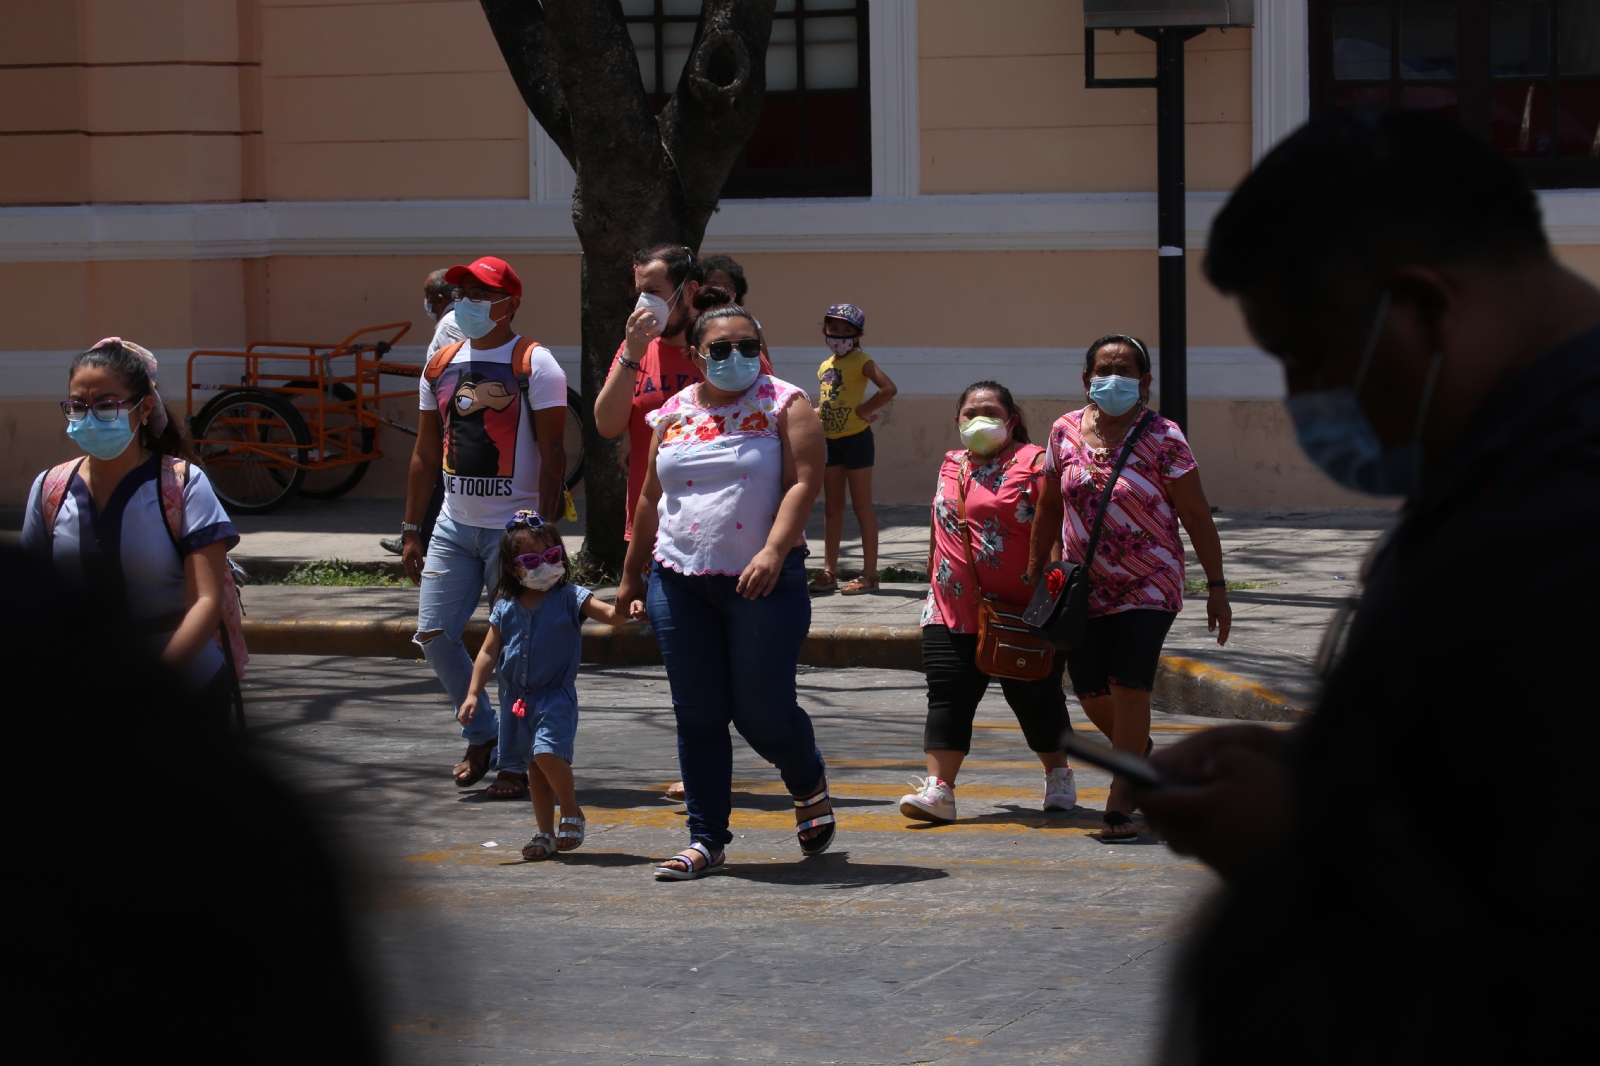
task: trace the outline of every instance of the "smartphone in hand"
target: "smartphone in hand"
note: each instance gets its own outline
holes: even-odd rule
[[[1081,737],[1069,727],[1061,736],[1061,747],[1064,752],[1085,762],[1126,778],[1145,788],[1156,789],[1166,787],[1169,783],[1148,759],[1116,749],[1105,743]]]

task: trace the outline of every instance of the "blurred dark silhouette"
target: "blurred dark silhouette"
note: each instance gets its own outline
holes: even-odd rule
[[[69,1058],[97,1056],[172,1062],[376,1064],[382,1059],[364,979],[352,948],[339,876],[313,822],[297,800],[243,751],[235,735],[195,707],[183,686],[142,655],[114,608],[58,580],[35,556],[0,549],[0,632],[8,710],[9,820],[21,839],[14,853],[13,909],[8,946],[13,1022]]]
[[[1593,934],[1591,785],[1593,720],[1600,707],[1593,666],[1600,619],[1600,292],[1551,257],[1535,200],[1508,162],[1462,130],[1420,112],[1328,115],[1294,133],[1245,180],[1215,222],[1205,270],[1219,288],[1238,297],[1254,338],[1283,362],[1302,447],[1353,488],[1362,463],[1383,465],[1381,482],[1408,494],[1397,525],[1363,567],[1364,593],[1313,717],[1288,734],[1247,726],[1209,731],[1163,751],[1155,760],[1179,787],[1138,793],[1141,805],[1175,848],[1210,862],[1227,883],[1200,925],[1177,976],[1164,1061],[1178,1064],[1555,1062],[1586,1042],[1588,1018],[1578,1005]]]

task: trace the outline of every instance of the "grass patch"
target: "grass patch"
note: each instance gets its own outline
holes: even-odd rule
[[[1225,586],[1228,592],[1267,588],[1282,585],[1280,582],[1242,581],[1228,581]],[[1208,594],[1207,580],[1203,579],[1193,579],[1185,582],[1185,593],[1191,595],[1204,595]]]
[[[259,583],[304,586],[373,587],[393,587],[403,585],[403,581],[384,572],[375,571],[344,560],[332,559],[301,564],[294,567],[280,581]]]
[[[926,583],[929,579],[921,569],[916,569],[892,566],[878,570],[878,579],[880,583]],[[861,576],[863,572],[858,570],[841,568],[836,574],[837,579],[841,584]],[[808,568],[807,573],[808,582],[815,579],[824,572],[821,568]]]
[[[600,588],[613,587],[620,584],[620,575],[601,564],[598,560],[585,549],[570,559],[570,583],[588,588]]]

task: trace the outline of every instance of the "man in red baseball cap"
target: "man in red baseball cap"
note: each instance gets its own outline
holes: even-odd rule
[[[474,280],[479,287],[501,291],[519,299],[523,291],[520,279],[511,266],[503,260],[490,256],[484,256],[467,266],[456,265],[447,270],[445,279],[450,285],[463,286]]]
[[[514,270],[500,258],[484,257],[466,266],[453,266],[444,273],[446,282],[456,287],[455,322],[467,339],[443,347],[430,360],[421,378],[419,431],[409,471],[402,558],[408,577],[421,586],[416,641],[458,709],[468,694],[473,664],[461,636],[486,587],[499,579],[498,546],[509,519],[518,510],[536,511],[552,522],[562,513],[567,383],[550,350],[516,334],[511,323],[520,305],[523,285]],[[452,775],[462,788],[478,782],[493,765],[501,731],[495,705],[461,730],[468,749]],[[526,796],[528,751],[509,751],[499,746],[499,775],[487,793],[492,799]],[[445,500],[424,556],[418,530],[439,470],[443,469]]]

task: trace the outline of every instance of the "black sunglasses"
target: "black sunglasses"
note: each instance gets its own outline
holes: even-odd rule
[[[761,341],[755,338],[747,338],[736,342],[725,340],[713,341],[704,347],[703,353],[708,360],[719,361],[724,360],[730,356],[736,347],[740,355],[750,358],[758,358],[761,352]]]

